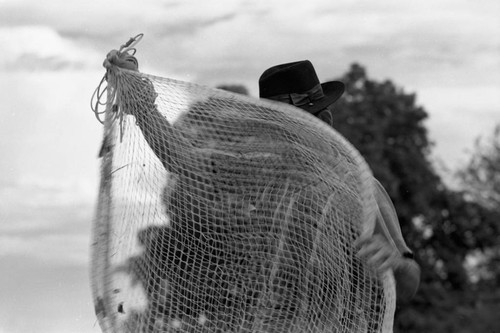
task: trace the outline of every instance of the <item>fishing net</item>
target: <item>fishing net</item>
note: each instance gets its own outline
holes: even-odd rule
[[[378,276],[357,255],[352,243],[363,232],[372,232],[377,209],[371,172],[358,152],[334,130],[314,117],[292,106],[269,102],[189,83],[109,66],[107,73],[107,100],[104,115],[104,138],[101,150],[102,163],[100,191],[93,231],[91,281],[96,313],[103,332],[391,332],[395,299],[392,275]]]

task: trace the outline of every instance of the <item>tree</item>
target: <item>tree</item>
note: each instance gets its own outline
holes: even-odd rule
[[[462,324],[455,313],[462,306],[470,306],[469,279],[463,264],[469,254],[484,244],[491,242],[497,215],[474,202],[465,200],[464,194],[447,188],[433,167],[429,155],[433,144],[428,139],[424,121],[429,116],[424,109],[416,104],[416,95],[405,91],[388,80],[380,82],[370,79],[362,65],[353,64],[347,73],[337,79],[346,83],[346,91],[343,98],[337,104],[334,114],[334,127],[348,139],[363,155],[372,169],[375,176],[384,185],[395,205],[405,239],[416,254],[416,259],[422,267],[422,276],[420,289],[412,303],[399,309],[396,319],[396,331],[417,332],[459,331]]]
[[[468,200],[476,202],[483,206],[495,211],[500,211],[500,123],[494,129],[492,135],[484,141],[479,138],[476,141],[474,150],[467,165],[457,172],[464,192],[467,196]],[[479,248],[480,252],[477,252],[474,259],[476,261],[472,268],[478,283],[481,287],[488,286],[495,288],[500,287],[500,240],[484,243]],[[498,219],[496,224],[488,228],[482,227],[483,233],[491,233],[498,232],[500,221]]]
[[[472,199],[490,208],[500,208],[500,123],[495,128],[492,135],[487,142],[481,141],[480,139],[476,140],[474,151],[467,166],[458,172],[459,178],[461,179],[464,190],[470,195]]]
[[[244,85],[234,84],[222,84],[215,87],[218,89],[224,90],[244,95],[248,95],[248,90]]]

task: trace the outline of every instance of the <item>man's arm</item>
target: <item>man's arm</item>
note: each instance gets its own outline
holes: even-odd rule
[[[357,241],[357,245],[360,249],[358,255],[367,259],[368,263],[380,274],[392,268],[395,277],[397,297],[398,302],[405,302],[411,299],[415,294],[418,288],[420,281],[420,269],[417,263],[413,259],[413,254],[406,244],[402,235],[397,216],[395,210],[391,201],[385,190],[379,182],[374,179],[375,185],[376,200],[379,206],[379,214],[376,220],[375,230],[373,236],[362,235]]]
[[[139,127],[147,143],[158,158],[167,171],[174,171],[179,169],[177,152],[184,151],[186,147],[181,147],[184,142],[181,137],[162,114],[158,110],[155,102],[157,94],[151,81],[147,78],[138,75],[130,74],[126,83],[129,89],[120,89],[119,102],[123,112],[134,116]],[[114,66],[137,72],[138,72],[138,63],[135,57],[127,54],[121,54],[115,51],[112,51],[108,54],[103,67]]]

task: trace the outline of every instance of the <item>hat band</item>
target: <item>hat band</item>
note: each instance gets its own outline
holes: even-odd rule
[[[320,99],[324,97],[324,94],[320,83],[315,86],[307,91],[303,93],[294,93],[275,95],[267,98],[271,99],[290,104],[297,106],[301,106],[306,104],[313,105],[315,101]]]

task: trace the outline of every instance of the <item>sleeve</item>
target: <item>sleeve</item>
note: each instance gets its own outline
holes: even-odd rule
[[[119,99],[122,110],[126,113],[134,116],[146,142],[163,165],[167,171],[178,173],[182,172],[183,168],[183,156],[192,153],[192,148],[182,135],[167,120],[159,110],[156,101],[158,94],[151,79],[147,76],[137,72],[120,72],[121,83],[119,91]]]
[[[406,244],[402,235],[396,211],[392,202],[388,194],[379,181],[374,178],[373,177],[375,190],[375,197],[378,207],[377,217],[376,221],[375,232],[381,234],[391,245],[398,252],[405,257],[412,257],[412,252]]]

